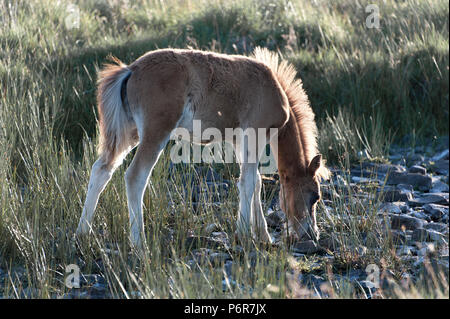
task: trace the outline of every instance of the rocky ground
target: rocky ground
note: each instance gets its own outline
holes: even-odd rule
[[[326,224],[326,220],[347,219],[355,220],[355,216],[343,215],[339,213],[336,202],[342,207],[357,205],[376,209],[375,220],[382,228],[381,235],[391,239],[394,244],[396,258],[402,266],[400,271],[374,263],[378,271],[382,267],[381,286],[389,285],[390,280],[414,280],[420,274],[426,260],[430,261],[448,274],[449,268],[448,239],[449,235],[449,153],[448,146],[434,152],[424,147],[414,149],[392,148],[388,163],[366,160],[348,170],[331,168],[333,174],[330,180],[322,184],[322,203],[319,208],[318,215],[325,216],[319,224],[324,230],[318,245],[311,241],[289,243],[286,247],[285,217],[279,206],[276,195],[274,196],[266,217],[275,247],[287,248],[294,261],[307,266],[290,272],[289,276],[307,290],[299,290],[296,296],[330,297],[326,283],[345,281],[364,292],[366,297],[371,297],[377,290],[373,280],[368,280],[367,261],[363,267],[358,262],[348,263],[338,271],[336,266],[343,261],[342,253],[349,250],[349,243],[342,240],[342,232],[336,235],[332,227]],[[229,234],[223,232],[217,224],[204,225],[205,236],[188,236],[184,245],[192,252],[185,262],[194,268],[206,264],[224,271],[223,290],[234,284],[233,269],[239,261],[239,257],[246,253],[251,260],[257,258],[257,251],[244,252],[242,246],[232,245]],[[111,298],[106,279],[102,275],[102,266],[99,260],[98,273],[83,274],[81,278],[81,289],[72,289],[64,298]],[[194,201],[203,202],[202,197],[212,195],[216,205],[220,205],[221,197],[227,196],[231,182],[224,180],[218,183],[218,173],[209,170],[206,174],[206,187],[197,187],[192,196]],[[357,255],[359,260],[382,249],[369,242],[363,235],[361,240],[350,249]],[[265,188],[277,187],[277,178],[264,178]],[[6,276],[5,272],[0,269],[0,276]],[[25,298],[27,294],[26,289],[22,293]],[[365,218],[363,213],[356,218]],[[16,272],[24,274],[23,269]]]

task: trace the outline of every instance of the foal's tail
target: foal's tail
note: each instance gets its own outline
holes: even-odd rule
[[[103,69],[99,72],[97,100],[99,117],[100,136],[98,150],[99,155],[103,157],[106,163],[114,165],[125,151],[129,148],[133,138],[133,131],[135,131],[135,124],[130,111],[127,101],[126,92],[127,82],[131,74],[131,70],[119,60],[113,57],[113,61],[117,64],[106,64]]]

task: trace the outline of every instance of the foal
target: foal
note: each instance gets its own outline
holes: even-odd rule
[[[145,243],[142,204],[144,192],[153,168],[169,139],[171,132],[178,127],[186,128],[193,135],[193,120],[200,120],[204,128],[213,127],[224,133],[226,128],[264,129],[276,158],[281,184],[280,199],[281,207],[287,215],[290,228],[301,238],[308,237],[317,240],[319,235],[315,215],[315,205],[320,198],[319,178],[326,177],[327,172],[317,151],[316,140],[317,131],[312,111],[300,80],[295,79],[296,73],[293,66],[284,61],[279,64],[277,56],[266,49],[256,48],[253,57],[234,56],[191,50],[165,49],[149,52],[128,66],[115,59],[116,64],[109,64],[99,73],[97,102],[98,106],[100,131],[99,158],[93,165],[83,212],[77,230],[77,235],[89,232],[98,199],[115,170],[131,150],[139,145],[125,176],[129,212],[131,244],[140,248]],[[241,172],[238,185],[240,194],[239,212],[237,222],[237,233],[241,238],[251,236],[262,241],[271,242],[260,201],[261,179],[258,169],[258,161],[247,160],[251,154],[258,159],[261,154],[252,154],[246,139],[238,136],[229,141],[234,148]],[[278,134],[270,136],[271,128],[278,128]]]

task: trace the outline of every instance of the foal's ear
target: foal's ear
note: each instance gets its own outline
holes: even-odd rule
[[[308,167],[308,170],[311,176],[314,176],[319,168],[320,168],[322,160],[322,156],[323,155],[319,154],[312,159]]]

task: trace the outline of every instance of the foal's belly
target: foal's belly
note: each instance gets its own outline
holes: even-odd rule
[[[178,122],[177,129],[184,129],[186,134],[181,134],[182,139],[198,144],[206,144],[223,141],[232,142],[227,140],[226,128],[234,129],[236,125],[231,121],[229,115],[228,117],[215,107],[209,107],[206,111],[205,108],[198,110],[194,110],[192,103],[188,99],[184,106],[184,110],[182,116]]]

